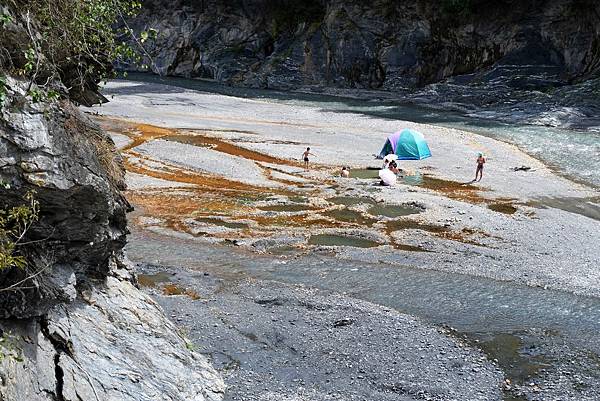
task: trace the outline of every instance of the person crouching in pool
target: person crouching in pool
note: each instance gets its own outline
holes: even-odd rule
[[[482,179],[484,163],[485,165],[486,161],[486,160],[482,153],[479,153],[477,160],[477,164],[475,180],[473,181],[479,181]]]
[[[302,155],[306,171],[307,169],[308,171],[309,163],[309,156],[315,156],[316,158],[316,155],[310,152],[310,147],[307,147],[306,151]]]
[[[350,172],[349,168],[344,166],[341,171],[340,176],[344,178],[348,178],[350,176]]]

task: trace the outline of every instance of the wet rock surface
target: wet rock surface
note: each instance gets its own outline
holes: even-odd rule
[[[169,315],[187,332],[198,350],[209,355],[216,368],[221,371],[228,387],[225,400],[289,400],[293,399],[334,400],[500,400],[502,373],[479,352],[415,318],[372,304],[341,295],[267,281],[223,279],[200,271],[191,272],[180,268],[167,269],[157,266],[141,265],[139,271],[152,274],[160,271],[169,275],[169,282],[192,290],[199,295],[198,301],[185,296],[164,296],[160,291],[152,290],[153,295]]]

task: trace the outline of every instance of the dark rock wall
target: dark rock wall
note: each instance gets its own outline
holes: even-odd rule
[[[500,64],[505,70],[518,66],[530,68],[533,80],[511,82],[516,86],[545,85],[549,79],[557,85],[588,78],[597,74],[600,69],[600,2],[589,0],[534,0],[530,1],[498,0],[419,0],[405,1],[381,0],[320,0],[296,1],[285,0],[185,1],[147,0],[142,13],[131,22],[136,31],[153,28],[158,30],[158,37],[145,43],[155,62],[149,67],[160,74],[214,79],[226,83],[286,89],[312,85],[367,88],[395,89],[421,86],[457,75],[481,73],[476,79],[494,79],[494,72],[489,67]]]
[[[119,190],[124,188],[124,173],[111,139],[90,120],[68,102],[34,103],[25,98],[27,83],[8,78],[9,95],[0,112],[0,179],[11,187],[0,190],[0,196],[3,206],[20,204],[25,193],[33,190],[41,208],[40,219],[28,233],[25,242],[32,242],[20,251],[27,256],[29,264],[27,270],[13,269],[0,274],[0,288],[7,287],[29,275],[42,271],[36,278],[23,283],[17,291],[0,291],[0,318],[14,317],[23,318],[42,315],[57,302],[65,301],[75,296],[77,284],[88,279],[107,277],[110,262],[117,262],[127,238],[126,215],[129,205]]]

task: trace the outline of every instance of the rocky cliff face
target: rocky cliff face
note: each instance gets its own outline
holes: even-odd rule
[[[299,2],[287,0],[185,1],[148,0],[144,3],[145,11],[131,23],[139,31],[152,27],[158,31],[158,37],[145,43],[154,59],[153,70],[162,74],[213,79],[230,84],[286,89],[314,86],[326,86],[394,90],[417,87],[454,76],[464,76],[463,82],[502,79],[504,84],[521,88],[549,87],[588,78],[600,72],[600,3],[590,0],[491,1],[487,0],[415,0],[402,2],[389,0],[312,0]]]
[[[33,193],[40,206],[39,218],[26,233],[17,251],[27,259],[26,268],[12,267],[0,272],[0,401],[26,401],[51,400],[74,401],[125,400],[221,400],[224,389],[223,381],[202,356],[190,350],[186,341],[151,299],[136,288],[134,274],[122,252],[127,236],[126,212],[131,208],[119,190],[124,189],[124,170],[111,138],[67,100],[53,100],[33,95],[38,88],[35,83],[16,77],[15,68],[0,68],[0,206],[3,210],[22,203],[25,193]],[[2,37],[0,53],[7,54],[22,45]],[[63,84],[58,80],[51,85],[59,87]]]
[[[8,204],[17,204],[25,193],[33,190],[41,205],[41,219],[30,230],[27,240],[36,242],[25,251],[32,267],[26,270],[12,269],[2,274],[2,283],[16,282],[41,271],[35,278],[26,282],[19,291],[0,292],[0,317],[5,318],[25,318],[43,315],[57,303],[74,300],[78,284],[93,278],[107,277],[110,264],[118,264],[122,260],[121,251],[126,241],[126,215],[129,205],[119,191],[124,188],[124,172],[111,140],[93,123],[67,101],[50,103],[32,103],[25,97],[26,83],[8,78],[7,85],[11,92],[0,113],[0,179],[11,187],[2,190],[1,199]]]

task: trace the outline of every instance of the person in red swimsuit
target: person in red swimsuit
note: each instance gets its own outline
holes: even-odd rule
[[[482,153],[479,153],[477,160],[477,164],[475,180],[473,181],[479,181],[482,179],[483,173],[483,169],[484,165],[486,162],[486,160]]]

